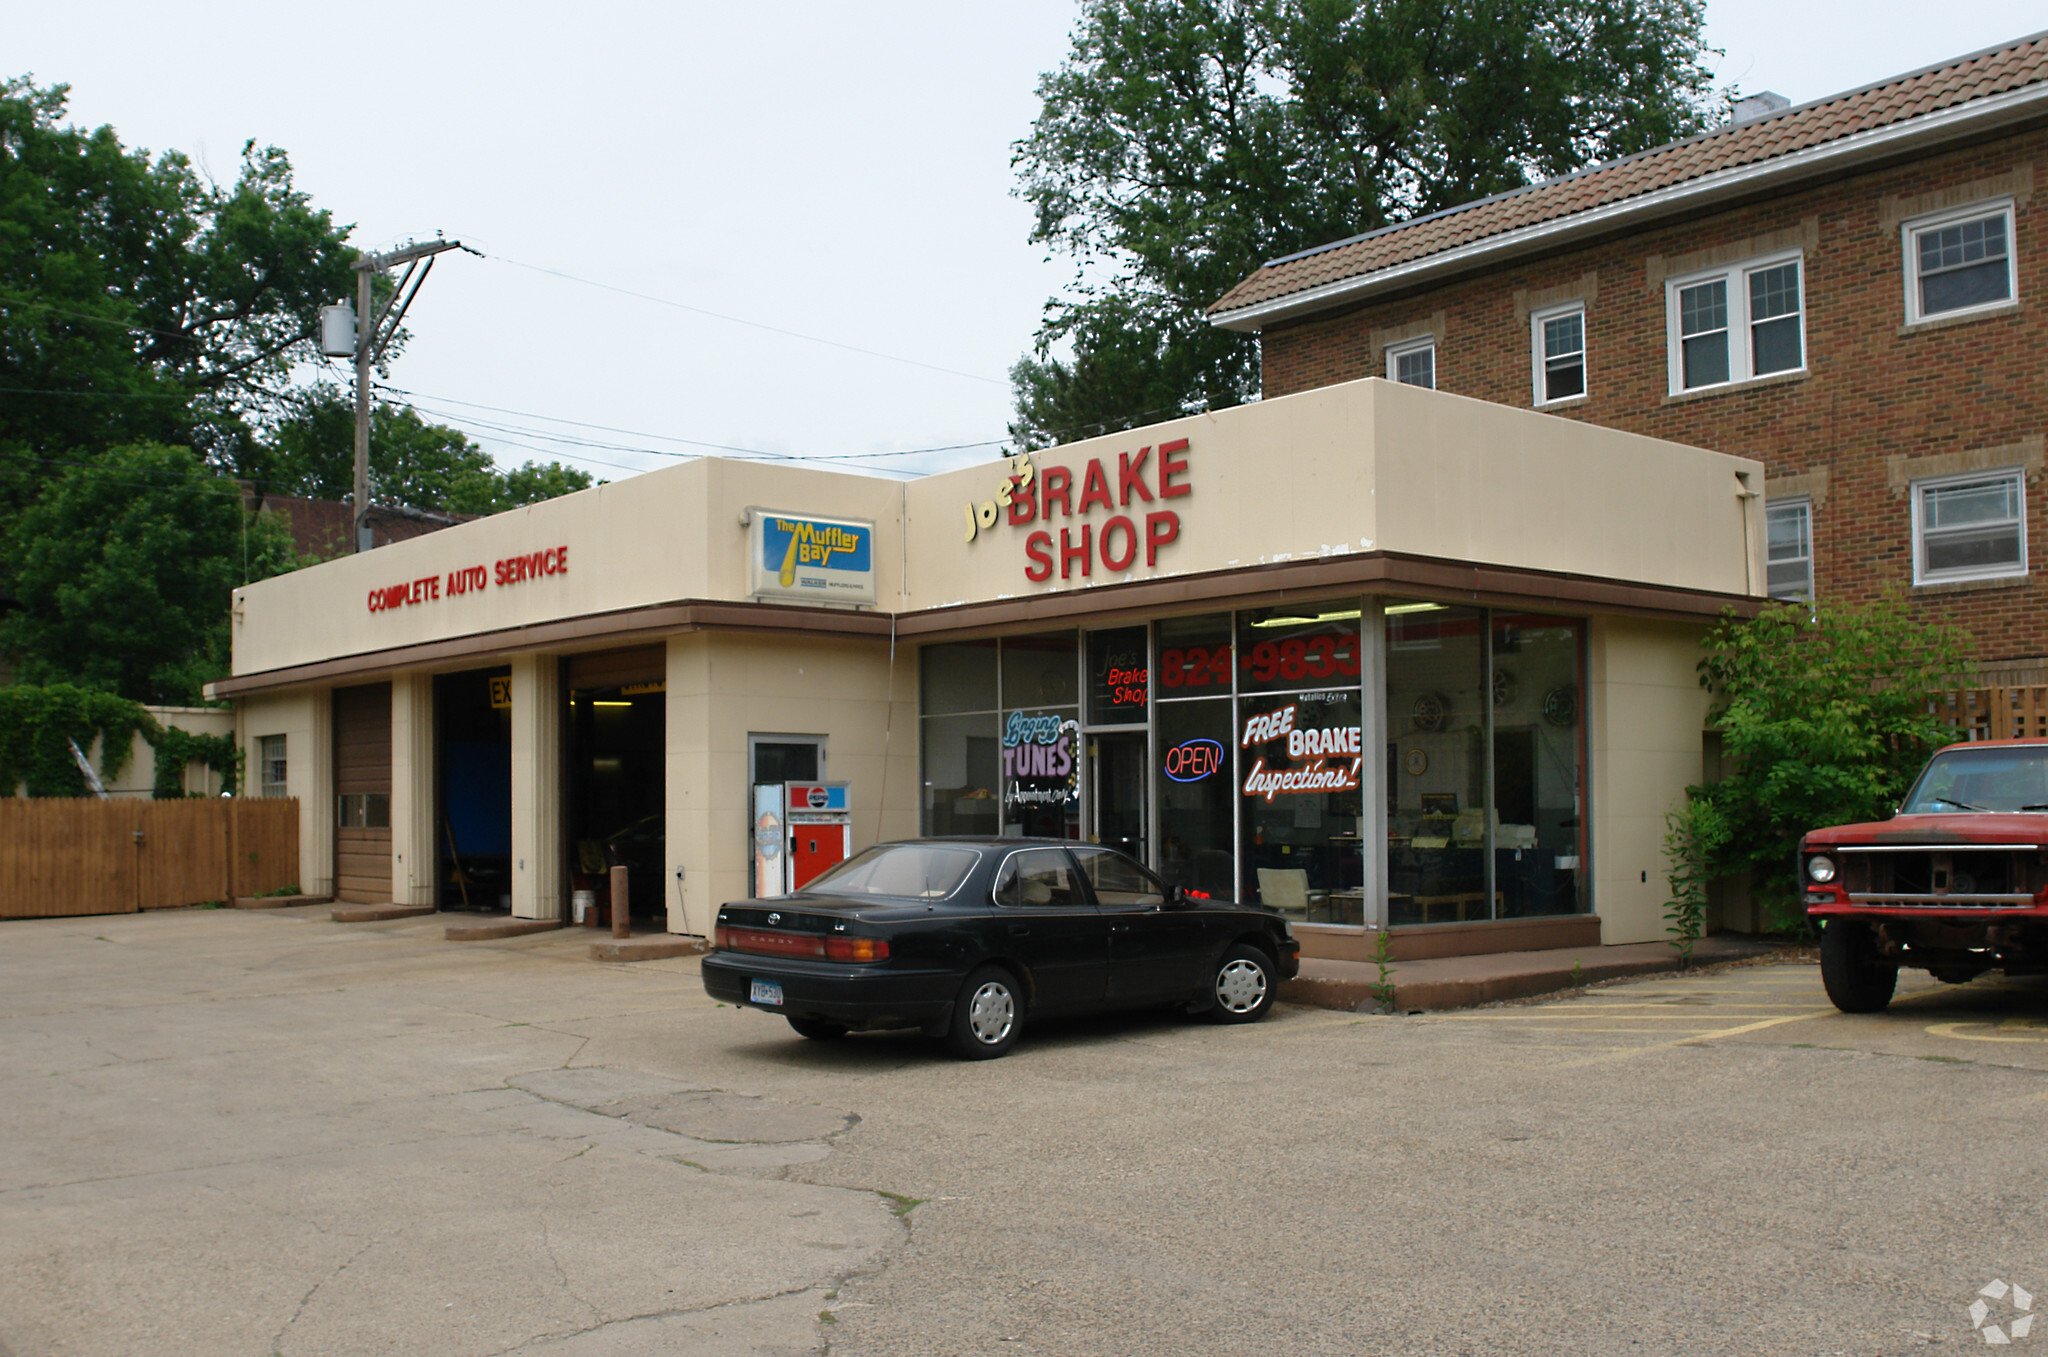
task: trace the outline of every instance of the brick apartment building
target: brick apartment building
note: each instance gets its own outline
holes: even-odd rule
[[[1776,596],[1861,601],[1891,592],[1970,631],[1988,679],[2048,683],[2048,609],[2042,608],[2048,513],[2043,461],[2048,422],[2048,246],[2034,192],[2048,149],[2048,33],[1794,108],[1771,95],[1745,102],[1727,127],[1565,177],[1269,262],[1210,308],[1212,323],[1260,336],[1266,397],[1374,375],[1755,458],[1766,464],[1770,589]]]

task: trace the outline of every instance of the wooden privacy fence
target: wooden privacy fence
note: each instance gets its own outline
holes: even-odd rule
[[[120,913],[221,901],[273,891],[298,882],[298,802],[294,799],[77,800],[0,798],[0,919]]]
[[[1972,741],[2020,738],[2048,738],[2048,685],[1942,690],[1932,695],[1933,711],[1957,729],[1961,737]]]

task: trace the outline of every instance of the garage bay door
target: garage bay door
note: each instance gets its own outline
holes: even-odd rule
[[[392,849],[390,825],[391,758],[391,688],[387,683],[337,689],[332,693],[338,826],[336,840],[336,893],[338,900],[355,903],[380,903],[392,900]]]

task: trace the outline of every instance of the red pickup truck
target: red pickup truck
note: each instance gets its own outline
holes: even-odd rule
[[[1845,1013],[1875,1012],[1890,1003],[1901,965],[1925,969],[1944,982],[1963,983],[1993,968],[2009,975],[2048,972],[2048,740],[2011,740],[1952,745],[1934,754],[1891,820],[1817,830],[1806,835],[1799,848],[1799,877],[1808,919],[1821,929],[1822,978],[1830,1000]]]

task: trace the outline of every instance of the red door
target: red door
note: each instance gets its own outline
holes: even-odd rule
[[[848,856],[850,832],[848,825],[828,823],[816,824],[797,823],[790,826],[789,832],[792,843],[790,856],[791,890],[800,890],[824,871],[844,860]]]

